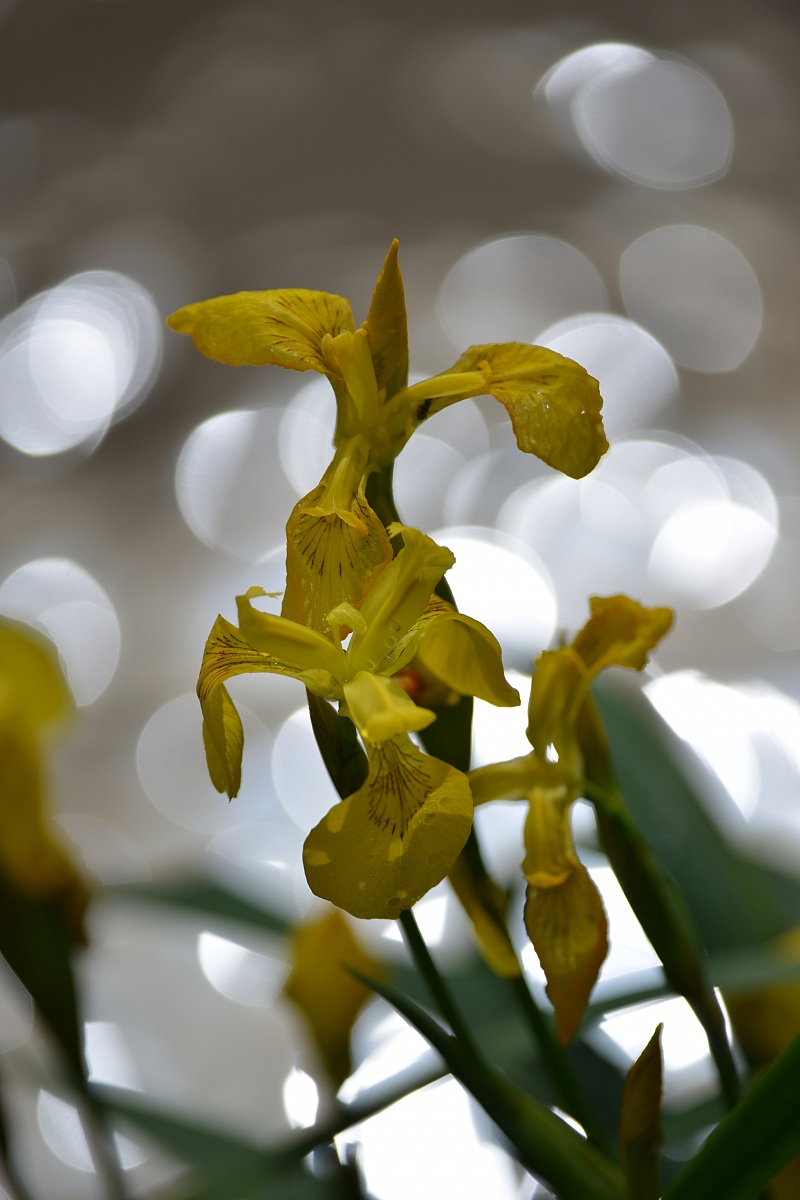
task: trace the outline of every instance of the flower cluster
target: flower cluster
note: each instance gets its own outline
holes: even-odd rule
[[[190,335],[203,354],[228,365],[272,365],[319,372],[329,378],[337,408],[333,458],[318,486],[298,502],[287,521],[286,587],[279,616],[255,606],[265,593],[256,586],[238,598],[238,626],[219,616],[208,640],[198,683],[208,767],[215,786],[233,798],[239,789],[243,744],[242,724],[224,683],[236,674],[265,671],[300,680],[312,695],[333,703],[357,730],[367,756],[367,775],[362,785],[338,802],[306,838],[303,865],[314,893],[359,917],[398,917],[452,869],[471,831],[473,799],[467,775],[445,761],[422,752],[412,737],[435,721],[437,712],[416,703],[402,685],[417,663],[450,702],[472,695],[498,705],[518,705],[519,697],[505,680],[499,647],[491,632],[440,597],[442,578],[455,559],[423,533],[392,521],[393,501],[379,515],[369,496],[374,479],[384,478],[417,426],[444,408],[468,397],[489,393],[507,408],[519,447],[575,478],[588,473],[606,450],[598,384],[581,366],[545,348],[519,343],[472,346],[448,370],[408,387],[408,345],[405,303],[395,241],[377,281],[366,321],[356,329],[348,301],[332,294],[298,289],[240,293],[186,306],[170,318],[172,328]]]

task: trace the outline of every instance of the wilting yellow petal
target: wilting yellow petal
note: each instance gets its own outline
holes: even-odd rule
[[[403,283],[397,259],[399,243],[395,238],[390,248],[374,290],[367,319],[363,326],[366,331],[378,386],[388,400],[407,384],[409,354],[408,347],[407,319]]]
[[[473,346],[468,349],[449,370],[413,386],[397,396],[394,407],[405,405],[409,418],[405,437],[426,417],[459,400],[481,394],[491,394],[503,405],[510,415],[518,446],[571,477],[579,478],[591,472],[608,448],[601,417],[602,400],[597,382],[577,363],[545,348],[517,342]]]
[[[528,886],[524,913],[525,925],[547,980],[547,994],[554,1008],[556,1033],[561,1044],[569,1044],[575,1036],[608,948],[606,916],[601,899],[594,884],[583,866],[579,862],[559,885],[547,887]]]
[[[231,800],[238,794],[241,784],[241,773],[244,742],[244,732],[238,712],[226,688],[220,684],[211,689],[201,700],[203,716],[202,735],[209,775],[216,790],[227,794]]]
[[[506,680],[503,669],[501,648],[493,634],[480,622],[451,609],[440,613],[438,618],[427,622],[416,654],[423,670],[428,670],[461,695],[471,695],[498,706],[517,706],[520,702],[519,694]]]
[[[348,713],[364,741],[368,743],[379,743],[400,734],[418,731],[428,726],[436,719],[434,713],[417,705],[398,684],[388,678],[363,671],[342,686]]]
[[[406,735],[369,748],[370,770],[366,783],[355,793],[336,805],[309,834],[304,845],[304,864],[308,882],[313,892],[360,918],[397,918],[448,873],[467,840],[474,810],[466,776],[439,760],[422,754]]]
[[[649,653],[669,630],[673,620],[672,610],[663,607],[647,608],[623,594],[609,597],[592,597],[590,601],[591,618],[574,638],[573,647],[586,664],[593,676],[606,667],[617,666],[641,670],[646,664]]]
[[[327,487],[324,481],[294,507],[286,527],[287,543],[287,581],[282,610],[282,616],[321,631],[328,630],[328,614],[345,601],[358,609],[377,576],[392,558],[392,547],[384,526],[366,500],[362,483],[357,483],[347,499],[337,507],[325,502]]]
[[[210,359],[230,365],[276,365],[300,371],[313,370],[329,375],[331,369],[322,352],[322,340],[327,335],[334,337],[345,331],[353,331],[354,323],[349,303],[339,296],[305,289],[283,289],[268,291],[242,292],[188,305],[168,318],[168,324],[177,332],[191,335],[197,348]]]
[[[371,990],[351,973],[353,969],[373,979],[380,979],[383,973],[379,964],[364,951],[354,934],[348,921],[338,909],[332,907],[322,918],[295,929],[292,936],[291,953],[292,965],[283,993],[301,1012],[328,1074],[337,1089],[350,1073],[350,1035],[359,1011],[372,994]]]
[[[456,860],[449,874],[449,880],[460,902],[471,922],[483,956],[492,970],[502,978],[514,978],[521,975],[521,967],[509,934],[506,919],[508,898],[503,890],[487,875],[478,877],[472,868],[465,851]]]

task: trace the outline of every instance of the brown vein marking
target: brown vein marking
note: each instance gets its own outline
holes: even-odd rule
[[[375,754],[378,764],[376,773],[369,785],[369,796],[368,813],[370,818],[381,830],[390,832],[392,836],[404,837],[414,816],[423,804],[430,790],[430,781],[425,771],[422,759],[415,753],[405,751],[393,741],[388,741],[375,748]]]
[[[215,635],[213,645],[209,639],[201,668],[197,691],[201,701],[205,701],[214,688],[234,675],[255,670],[271,671],[278,667],[282,670],[292,669],[272,656],[243,644],[232,630]]]

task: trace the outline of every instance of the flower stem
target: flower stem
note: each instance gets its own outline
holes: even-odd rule
[[[442,1015],[449,1025],[454,1035],[476,1058],[480,1057],[477,1047],[452,996],[446,983],[436,967],[418,927],[413,911],[409,909],[402,912],[399,919],[405,941],[413,960],[424,979]]]

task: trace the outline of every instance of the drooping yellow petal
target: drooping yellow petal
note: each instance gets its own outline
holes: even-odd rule
[[[241,635],[248,645],[271,660],[273,672],[300,679],[320,695],[337,695],[339,682],[347,672],[346,660],[342,650],[319,631],[285,617],[263,612],[253,607],[252,599],[267,595],[261,587],[252,587],[244,594],[236,598]]]
[[[325,374],[331,374],[331,368],[322,351],[323,338],[355,329],[349,302],[339,296],[305,289],[282,289],[278,290],[242,292],[188,305],[168,318],[168,324],[178,332],[190,335],[200,352],[216,361],[230,365],[275,365],[300,371],[313,370]]]
[[[609,597],[591,597],[590,602],[590,619],[574,638],[573,647],[583,660],[593,676],[606,667],[617,666],[641,670],[646,664],[649,653],[669,630],[673,620],[672,610],[663,607],[647,608],[623,594]]]
[[[383,973],[380,964],[362,948],[348,921],[337,908],[331,908],[324,916],[294,930],[291,941],[291,970],[282,992],[300,1011],[329,1076],[337,1089],[351,1072],[350,1034],[361,1008],[372,995],[371,990],[351,973],[353,969],[373,979],[380,979]]]
[[[471,695],[498,706],[517,706],[520,702],[519,693],[506,680],[503,669],[501,648],[493,634],[477,620],[451,609],[441,612],[438,618],[427,622],[417,652],[417,657],[423,669],[427,669],[461,695]]]
[[[504,891],[487,875],[478,877],[472,869],[466,851],[458,857],[449,874],[449,880],[460,902],[472,924],[482,955],[492,970],[502,978],[515,978],[521,976],[521,967],[508,930],[506,918],[508,899]]]
[[[562,882],[549,888],[528,884],[524,913],[525,925],[547,979],[547,994],[554,1008],[556,1034],[563,1045],[569,1044],[575,1036],[608,948],[606,916],[599,893],[584,867],[578,862]]]
[[[369,748],[370,769],[367,781],[357,792],[335,805],[307,837],[304,848],[305,872],[311,891],[358,917],[395,919],[444,878],[467,840],[472,821],[473,805],[466,776],[441,761],[421,753],[406,735]]]
[[[324,695],[337,691],[331,671],[344,666],[344,657],[338,649],[320,635],[316,635],[324,645],[318,666],[314,666],[309,647],[303,643],[299,652],[288,639],[277,634],[271,644],[274,651],[289,651],[294,661],[287,661],[253,644],[243,632],[220,615],[207,638],[197,686],[197,692],[203,714],[203,737],[209,773],[215,788],[233,798],[238,793],[241,781],[241,765],[244,737],[240,718],[224,684],[229,679],[240,674],[266,672],[295,678]],[[253,610],[249,604],[251,593],[264,594],[257,587],[240,599],[240,609],[253,641],[264,643],[258,618],[263,616],[265,625],[270,618]],[[296,661],[303,652],[306,665]],[[301,630],[304,635],[311,634],[310,630]],[[272,617],[273,623],[281,619]]]
[[[433,712],[417,705],[399,685],[389,678],[361,670],[351,681],[344,683],[343,690],[348,714],[353,721],[361,737],[368,743],[380,743],[399,734],[419,731],[432,723],[436,718]]]
[[[362,326],[366,331],[378,386],[388,400],[407,384],[409,355],[408,346],[407,319],[403,282],[397,259],[399,243],[396,238],[391,245],[373,293],[367,320]]]
[[[358,609],[375,579],[392,558],[391,542],[382,523],[367,501],[364,489],[365,475],[357,469],[349,470],[348,481],[340,484],[338,477],[339,455],[337,450],[337,456],[320,484],[294,507],[287,523],[287,579],[282,610],[283,616],[317,630],[328,631],[328,614],[345,602]],[[366,466],[366,456],[360,468],[363,473]]]
[[[462,399],[482,394],[493,395],[508,410],[519,448],[538,457],[548,464],[574,478],[582,477],[591,471],[608,448],[601,417],[602,400],[597,381],[575,362],[545,348],[517,342],[473,346],[468,349],[450,369],[399,394],[392,409],[405,405],[407,417],[406,437],[428,416]]]

